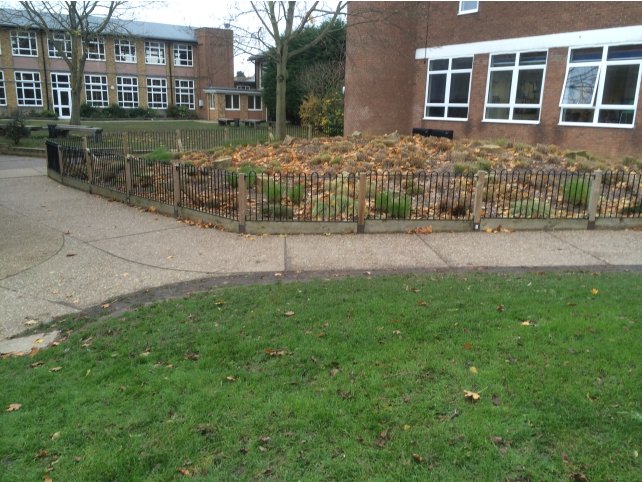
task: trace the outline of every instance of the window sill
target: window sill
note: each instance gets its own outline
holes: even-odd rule
[[[491,119],[483,119],[482,122],[485,123],[492,123],[507,124],[530,125],[539,125],[541,121],[538,121],[513,120]]]
[[[628,129],[634,129],[636,125],[632,124],[617,124],[595,123],[577,123],[561,122],[557,125],[564,127],[579,127],[602,128],[607,128]]]
[[[34,54],[20,54],[12,53],[13,57],[24,57],[37,58],[38,56],[38,54],[32,55]]]
[[[438,121],[457,122],[466,122],[470,119],[466,118],[452,118],[432,117],[423,117],[422,121],[423,120],[428,121]]]

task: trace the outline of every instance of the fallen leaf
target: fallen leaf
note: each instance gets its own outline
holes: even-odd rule
[[[35,368],[44,365],[44,362],[42,361],[38,361],[36,362],[32,363],[28,366],[31,368]]]
[[[275,357],[286,355],[284,350],[272,349],[268,348],[264,350],[267,355]]]
[[[406,423],[403,427],[404,432],[405,431],[409,431],[411,428],[411,426],[407,424]]]
[[[389,429],[387,429],[379,433],[379,438],[376,438],[375,443],[376,446],[381,448],[384,447],[389,440]]]
[[[497,306],[497,311],[500,312],[504,312],[505,310],[505,306],[502,304],[501,304]]]
[[[235,382],[236,380],[236,378],[232,376],[227,376],[225,379],[226,381],[231,382]]]
[[[589,480],[586,475],[585,475],[581,473],[575,473],[570,476],[570,480],[577,482],[589,482]]]
[[[216,307],[217,306],[221,306],[225,304],[225,301],[221,300],[219,300],[215,302]]]
[[[475,366],[471,366],[469,369],[469,371],[471,374],[475,374],[475,376],[478,372],[478,370]]]
[[[165,258],[168,260],[170,260],[174,258],[174,256],[172,255],[170,255]]]
[[[151,352],[148,350],[147,350],[143,352],[138,356],[145,357],[149,356]]]
[[[424,460],[422,456],[418,454],[414,453],[412,455],[413,460],[417,463],[422,463]]]
[[[466,390],[464,390],[464,395],[465,399],[471,402],[476,402],[482,397],[478,393]]]
[[[24,322],[24,324],[28,326],[30,326],[35,325],[39,323],[37,320],[33,319],[30,319]]]
[[[184,357],[184,359],[192,361],[198,361],[200,357],[199,353],[187,352]]]
[[[258,441],[260,445],[266,445],[270,443],[272,439],[268,436],[261,436]]]
[[[420,306],[426,306],[428,305],[426,301],[420,300],[418,302],[417,300],[417,305]]]
[[[471,343],[466,342],[463,346],[465,350],[471,350],[473,346]]]
[[[56,433],[52,434],[51,439],[52,440],[58,440],[60,437],[60,432],[54,432]]]
[[[76,253],[68,253],[67,252],[66,257],[71,257],[76,256]]]
[[[274,273],[274,276],[277,277],[281,277],[283,276],[282,273]]]
[[[523,326],[532,326],[535,324],[529,320],[525,320],[521,322],[522,327]]]
[[[296,314],[292,311],[288,311],[283,314],[287,317],[295,316],[294,315]]]
[[[22,404],[16,403],[11,403],[6,410],[7,412],[11,412],[19,410],[22,406]]]
[[[40,459],[45,458],[49,456],[49,454],[47,450],[41,450],[36,454],[36,458]]]
[[[44,343],[44,339],[43,338],[39,338],[37,339],[32,343],[36,344],[40,344]]]
[[[59,366],[51,368],[48,370],[51,372],[57,372],[61,371],[63,367]]]
[[[45,476],[44,480],[43,478],[44,482],[53,482],[53,479],[51,477],[47,476]]]
[[[495,394],[493,394],[491,400],[494,406],[499,406],[501,403],[500,397]]]
[[[596,295],[600,292],[595,288],[594,288],[591,290],[591,294],[595,296]]]
[[[340,370],[337,368],[332,368],[329,373],[331,377],[335,377],[339,372]]]
[[[402,332],[399,330],[394,330],[393,333],[395,335],[401,335]]]
[[[185,468],[181,468],[177,470],[181,475],[189,477],[191,477],[191,474],[189,470]]]
[[[101,305],[101,308],[106,309],[110,307],[110,303],[105,303]]]

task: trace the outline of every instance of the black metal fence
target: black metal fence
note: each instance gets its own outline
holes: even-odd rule
[[[489,219],[588,219],[592,208],[599,218],[642,218],[642,181],[640,173],[619,171],[592,173],[529,171],[492,171],[483,175],[424,172],[405,173],[383,172],[330,174],[314,173],[299,174],[250,172],[241,173],[177,163],[157,162],[123,154],[108,138],[101,148],[85,149],[76,141],[66,140],[62,145],[47,141],[48,168],[65,176],[106,189],[237,221],[326,222],[362,222],[366,220],[414,220],[421,221],[454,220],[470,221],[478,217]],[[239,219],[239,212],[245,213],[244,219]]]

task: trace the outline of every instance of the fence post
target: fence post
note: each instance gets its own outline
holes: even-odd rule
[[[131,166],[131,160],[129,157],[125,157],[125,171],[126,193],[126,199],[128,204],[130,204],[130,196],[133,189],[132,175]]]
[[[178,152],[183,152],[183,146],[181,134],[181,130],[177,128],[176,133],[176,137]]]
[[[475,191],[473,213],[473,231],[481,231],[481,218],[483,203],[483,195],[486,188],[486,184],[488,172],[484,171],[478,171],[476,184]]]
[[[274,137],[273,133],[272,126],[270,123],[268,126],[268,142],[272,142],[274,141]]]
[[[307,127],[307,139],[310,140],[312,139],[312,126],[310,123]]]
[[[60,173],[61,177],[65,176],[64,175],[64,166],[63,151],[59,143],[57,147],[59,161]]]
[[[123,154],[126,158],[129,154],[129,144],[128,133],[123,131],[122,135],[123,139],[122,138],[123,148]]]
[[[82,137],[82,141],[83,157],[85,163],[88,182],[90,186],[90,193],[91,191],[91,186],[93,183],[93,160],[88,147],[88,142],[86,137]]]
[[[228,142],[229,140],[229,129],[230,128],[226,127],[224,129],[224,142]]]
[[[179,209],[181,197],[180,172],[180,163],[175,163],[173,167],[173,176],[174,198],[174,216],[178,218],[179,216]]]
[[[365,231],[366,198],[366,185],[367,175],[364,173],[359,173],[358,186],[358,209],[357,232],[359,234],[363,234]]]
[[[600,189],[601,191],[603,173],[600,169],[591,174],[590,192],[588,204],[588,221],[587,230],[594,230],[596,226],[596,222],[598,203],[601,194]]]
[[[245,233],[246,228],[245,223],[246,223],[247,203],[247,190],[245,174],[239,172],[238,177],[238,191],[237,193],[238,199],[237,203],[238,209],[239,233]]]

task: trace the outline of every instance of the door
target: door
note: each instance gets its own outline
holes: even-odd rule
[[[51,73],[52,80],[51,84],[52,86],[53,109],[60,119],[69,119],[71,116],[71,97],[70,74],[63,74]]]

